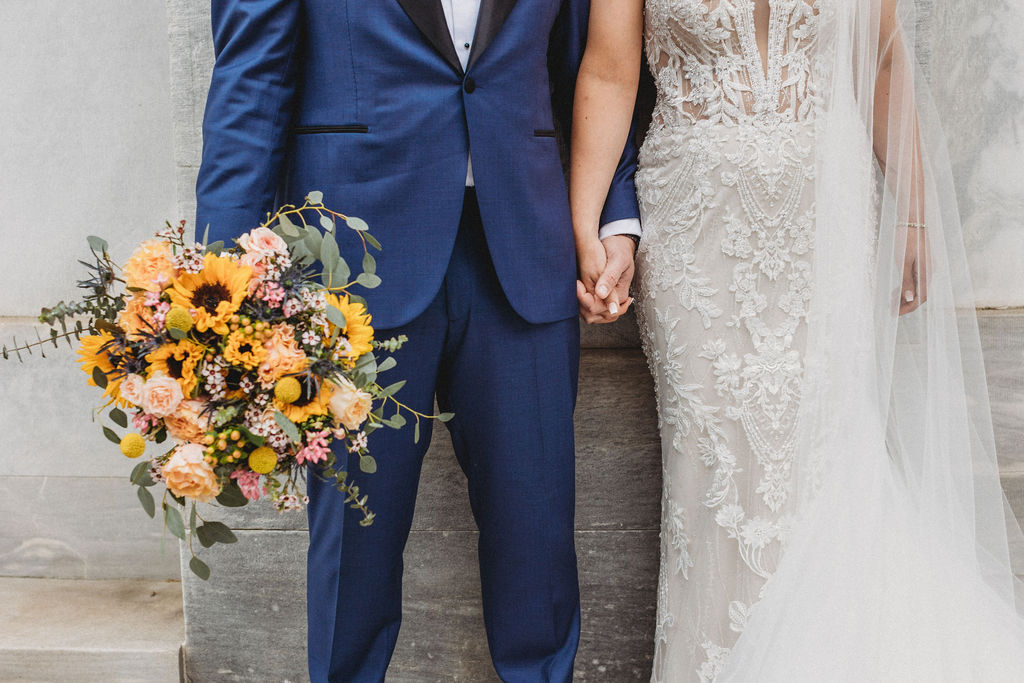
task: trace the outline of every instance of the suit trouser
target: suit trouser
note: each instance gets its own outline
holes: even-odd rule
[[[517,315],[506,300],[490,259],[473,191],[468,189],[459,232],[443,285],[426,312],[402,328],[377,332],[380,339],[404,333],[410,340],[396,355],[397,368],[382,376],[382,384],[407,379],[397,398],[419,411],[430,415],[435,397],[442,410],[456,413],[448,425],[459,464],[467,477],[471,507],[479,530],[479,561],[486,632],[495,669],[505,682],[570,681],[579,634],[579,598],[574,540],[574,462],[573,413],[579,368],[579,331],[577,318],[546,324],[530,324]],[[374,475],[360,475],[355,461],[348,467],[377,516],[371,527],[359,527],[360,514],[345,508],[343,495],[316,477],[310,477],[308,580],[309,669],[312,682],[383,681],[401,624],[402,553],[411,527],[422,460],[430,440],[431,424],[425,421],[419,445],[414,444],[411,424],[400,430],[381,428],[370,436],[370,448],[380,467]]]

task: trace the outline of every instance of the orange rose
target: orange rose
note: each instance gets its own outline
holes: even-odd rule
[[[153,309],[145,305],[146,294],[138,292],[126,301],[125,308],[118,314],[117,325],[131,338],[135,337],[144,332],[153,332],[154,326]]]
[[[330,410],[335,419],[343,425],[349,431],[357,430],[367,419],[372,409],[372,396],[367,392],[357,389],[351,381],[344,378],[337,382],[333,383],[334,390],[329,402]]]
[[[295,332],[293,327],[285,322],[274,326],[272,337],[263,343],[267,353],[266,358],[259,367],[258,372],[261,382],[267,385],[272,384],[285,375],[302,371],[306,366],[308,362],[307,356],[295,339]]]
[[[172,260],[173,254],[169,244],[161,240],[151,240],[141,244],[135,251],[125,264],[122,270],[128,287],[157,292],[161,291],[169,285],[175,274],[175,268]]]
[[[203,502],[208,502],[220,494],[221,486],[212,468],[205,460],[202,446],[194,443],[187,443],[178,447],[170,458],[163,466],[161,472],[167,488],[175,495],[194,499]]]
[[[143,391],[145,380],[141,375],[135,374],[129,374],[124,379],[120,388],[120,394],[123,399],[135,406],[141,406],[143,399]]]
[[[142,408],[148,414],[163,418],[173,414],[178,408],[184,397],[181,387],[177,380],[166,375],[158,373],[147,380],[142,388]]]
[[[174,414],[164,418],[164,424],[171,437],[181,442],[200,441],[205,435],[209,427],[209,419],[203,412],[205,405],[202,401],[194,400],[185,400],[180,403],[177,410]]]

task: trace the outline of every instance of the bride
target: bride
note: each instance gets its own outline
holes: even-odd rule
[[[597,216],[629,130],[643,44],[658,95],[636,177],[644,230],[637,257],[638,311],[644,346],[656,383],[663,452],[662,551],[652,681],[1015,681],[1024,679],[1024,620],[1014,600],[1023,597],[1010,565],[1010,543],[1021,536],[1001,492],[962,235],[941,134],[914,52],[924,47],[913,2],[896,0],[646,0],[593,1],[588,46],[577,84],[571,186],[582,282],[594,283],[605,266],[595,248]]]

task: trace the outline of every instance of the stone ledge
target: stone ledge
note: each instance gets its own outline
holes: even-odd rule
[[[181,584],[176,581],[115,580],[109,581],[88,581],[0,578],[0,622],[5,626],[0,632],[0,681],[103,683],[131,682],[172,683],[179,681],[179,651],[184,641]]]

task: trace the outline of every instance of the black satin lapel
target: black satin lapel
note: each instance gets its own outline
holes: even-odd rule
[[[463,71],[455,49],[440,0],[397,0],[407,14],[433,46],[438,50],[449,64],[461,75]]]
[[[483,53],[499,32],[505,21],[516,3],[516,0],[481,0],[481,4],[471,52],[469,60],[469,65],[473,64],[479,56]]]

